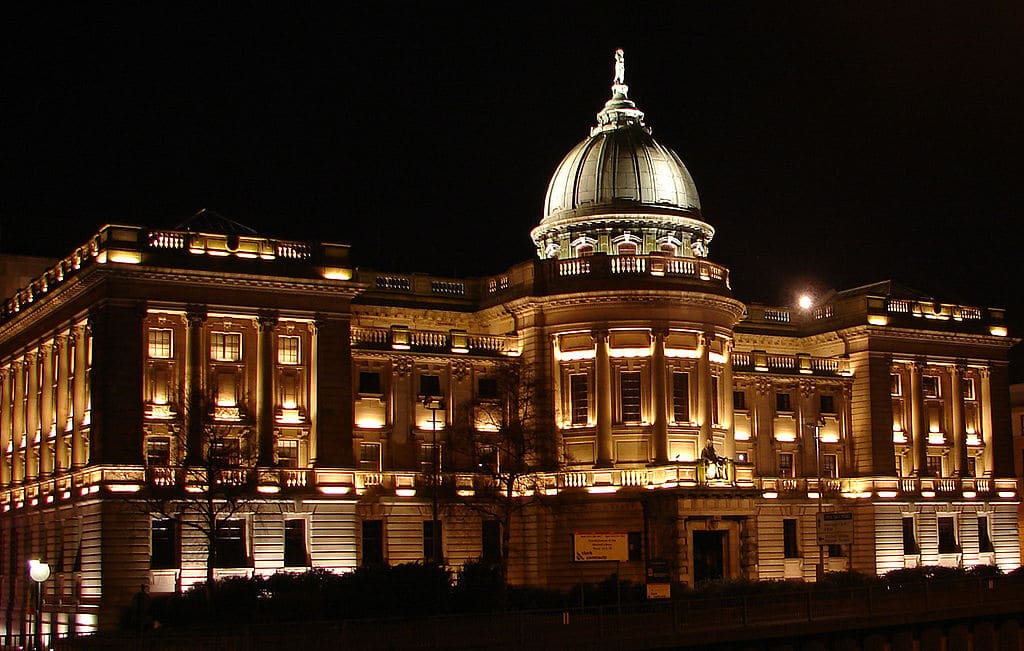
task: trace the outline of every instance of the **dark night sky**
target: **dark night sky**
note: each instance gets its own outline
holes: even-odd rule
[[[614,48],[626,49],[626,79],[656,138],[679,152],[697,182],[706,220],[718,229],[710,257],[731,267],[738,298],[785,304],[800,287],[843,288],[890,277],[944,300],[1009,307],[1017,335],[1024,334],[1023,276],[1015,253],[1024,193],[1019,158],[1024,140],[1024,6],[1019,3],[863,2],[621,4],[613,10],[599,3],[542,3],[525,10],[522,3],[339,3],[329,12],[287,2],[198,8],[142,3],[119,9],[88,5],[5,11],[0,58],[0,190],[0,251],[60,255],[108,222],[172,226],[204,206],[273,236],[351,242],[357,264],[384,269],[466,275],[494,273],[534,255],[528,232],[539,221],[546,181],[563,155],[585,135],[609,92]]]

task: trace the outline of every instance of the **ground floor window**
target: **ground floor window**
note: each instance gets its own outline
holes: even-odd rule
[[[915,518],[912,516],[904,516],[902,519],[902,531],[903,553],[906,555],[915,555],[920,552],[916,538]]]
[[[486,520],[482,522],[482,548],[481,561],[485,564],[490,565],[499,564],[501,561],[501,523],[497,520]]]
[[[176,520],[169,518],[159,518],[151,521],[151,554],[150,569],[173,569],[179,567],[179,557],[178,532]]]
[[[383,524],[383,520],[364,520],[362,523],[362,564],[365,566],[380,566],[384,564],[384,545]]]
[[[306,538],[306,520],[302,518],[285,519],[284,544],[284,567],[306,567],[310,565],[307,551]]]
[[[248,567],[248,560],[246,551],[245,520],[238,518],[230,518],[217,521],[214,538],[215,556],[215,567],[224,568]]]
[[[797,531],[797,520],[794,518],[787,518],[783,520],[783,536],[784,558],[800,558]]]
[[[979,547],[979,552],[984,553],[989,553],[994,552],[994,547],[991,539],[989,525],[989,520],[988,516],[979,515],[977,519]]]
[[[937,520],[939,553],[956,553],[960,551],[956,534],[956,521],[954,516],[939,516]]]
[[[441,552],[442,542],[442,532],[441,521],[437,520],[423,521],[423,554],[426,561],[440,562],[443,556]]]

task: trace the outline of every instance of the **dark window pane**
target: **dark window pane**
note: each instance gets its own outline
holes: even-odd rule
[[[214,540],[216,558],[214,567],[225,568],[248,567],[245,538],[245,522],[241,519],[225,519],[217,522]]]
[[[178,547],[176,521],[169,519],[156,519],[151,522],[151,560],[150,565],[151,569],[172,569],[178,567]]]
[[[957,542],[954,517],[945,517],[941,516],[937,518],[938,526],[938,533],[939,553],[955,553],[960,551]]]
[[[642,532],[629,532],[627,540],[628,548],[628,559],[631,561],[638,561],[643,560],[643,536]]]
[[[783,520],[784,550],[784,558],[799,558],[799,551],[797,535],[797,520],[788,518]]]
[[[792,411],[791,402],[791,397],[789,393],[776,393],[776,411],[785,412]]]
[[[633,423],[640,422],[641,418],[641,374],[638,372],[620,372],[620,396],[622,416],[622,422]]]
[[[690,419],[689,410],[689,389],[688,382],[689,374],[682,372],[673,372],[673,379],[672,395],[673,401],[673,421],[677,423],[688,423]]]
[[[978,528],[979,552],[985,553],[994,551],[994,547],[991,540],[989,528],[988,517],[986,516],[977,516]]]
[[[478,397],[484,399],[494,399],[499,397],[498,392],[498,383],[496,378],[480,378],[478,381]]]
[[[902,527],[903,553],[906,555],[914,555],[919,553],[919,549],[917,544],[915,530],[915,522],[914,517],[902,517]]]
[[[497,520],[485,520],[482,524],[482,552],[481,559],[483,563],[493,565],[501,562],[501,523]]]
[[[384,564],[383,520],[366,520],[362,522],[362,562],[364,566],[379,566]]]
[[[572,425],[586,425],[588,422],[588,377],[584,374],[574,374],[570,376],[570,406]]]
[[[832,414],[836,413],[835,408],[835,400],[833,395],[820,395],[820,412],[824,414]]]
[[[436,375],[421,375],[419,379],[419,396],[441,397],[440,377]]]
[[[305,520],[300,518],[285,520],[284,545],[284,567],[304,567],[309,565],[306,546],[306,537]]]
[[[746,403],[746,395],[744,391],[733,391],[733,404],[734,410],[744,410],[747,408]]]
[[[440,521],[423,521],[423,551],[425,561],[441,562],[442,558],[441,547],[442,549],[442,530]]]
[[[373,372],[361,371],[359,374],[359,386],[358,391],[362,394],[381,394],[381,376],[379,372]]]

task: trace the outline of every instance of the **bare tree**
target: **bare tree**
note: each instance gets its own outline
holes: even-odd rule
[[[149,514],[173,520],[198,533],[206,555],[206,579],[208,595],[212,587],[221,542],[232,538],[235,515],[258,509],[263,500],[257,490],[257,471],[258,447],[253,426],[243,420],[235,420],[218,413],[213,401],[205,396],[187,401],[186,426],[177,431],[164,459],[148,460],[146,487],[130,499],[134,507]]]
[[[507,582],[512,519],[531,506],[543,501],[546,487],[545,474],[559,469],[563,464],[557,429],[544,417],[548,391],[528,366],[518,360],[500,365],[482,381],[476,398],[459,406],[455,415],[450,441],[453,464],[456,469],[468,470],[476,475],[473,496],[460,497],[457,491],[452,499],[484,518],[500,523],[500,545],[498,567],[502,580]]]

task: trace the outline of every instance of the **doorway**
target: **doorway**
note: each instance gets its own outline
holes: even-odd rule
[[[693,551],[694,585],[697,586],[705,582],[722,579],[725,575],[725,553],[727,542],[727,531],[697,530],[693,532]]]

